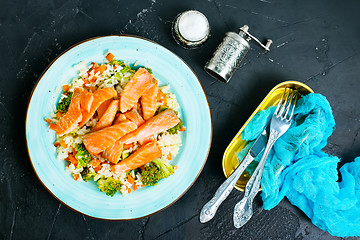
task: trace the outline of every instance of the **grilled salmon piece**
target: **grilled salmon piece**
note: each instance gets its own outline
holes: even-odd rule
[[[78,124],[82,119],[82,114],[81,110],[80,103],[81,100],[80,95],[74,95],[71,100],[68,110],[61,118],[56,126],[53,130],[55,130],[57,135],[61,136],[68,133],[72,132],[78,125]]]
[[[155,82],[153,86],[148,89],[149,90],[145,92],[140,99],[142,110],[143,117],[146,121],[147,120],[154,116],[155,113],[157,109],[157,98],[159,90],[158,87],[158,83],[155,79]]]
[[[85,113],[90,111],[92,103],[94,98],[93,93],[87,91],[81,88],[75,88],[74,93],[75,96],[80,96],[80,105],[82,113]]]
[[[139,140],[138,141],[140,145],[144,145],[150,142],[154,142],[155,141],[155,137],[152,135],[150,136],[149,136],[143,139]]]
[[[148,120],[138,128],[134,131],[125,135],[125,136],[120,139],[123,143],[127,144],[141,140],[152,135],[160,133],[165,131],[177,125],[180,121],[180,120],[176,114],[172,109],[168,109],[164,111],[155,116]]]
[[[116,174],[120,174],[142,166],[147,163],[150,162],[155,159],[161,157],[162,152],[157,142],[152,142],[143,146],[136,151],[127,158],[121,161],[117,164],[111,166],[112,171]]]
[[[111,162],[115,164],[118,162],[121,155],[123,151],[123,144],[129,144],[138,141],[142,141],[149,138],[155,134],[163,132],[172,127],[178,124],[180,121],[178,117],[173,110],[169,109],[160,113],[147,121],[139,127],[134,131],[127,134],[118,140],[110,147],[106,149],[105,153],[105,157]]]
[[[138,112],[137,110],[133,109],[125,113],[124,114],[126,118],[135,123],[138,127],[144,123],[145,122],[144,120]]]
[[[104,101],[98,108],[96,111],[98,115],[99,120],[100,119],[107,109],[112,101],[112,99],[107,99],[109,100]]]
[[[112,100],[110,104],[100,119],[97,123],[92,130],[92,131],[96,131],[112,125],[113,122],[117,111],[119,106],[119,100]]]
[[[91,106],[90,111],[83,115],[83,117],[79,125],[79,127],[81,127],[90,119],[101,104],[107,100],[117,96],[117,92],[112,88],[103,88],[105,89],[100,89],[94,92],[93,95],[94,98]]]
[[[115,124],[126,121],[127,119],[124,114],[121,113],[117,113],[114,121],[113,124]]]
[[[126,134],[130,132],[135,130],[137,128],[136,124],[130,121],[126,121],[121,123],[101,129],[101,130],[87,134],[83,136],[83,142],[86,148],[89,152],[91,154],[96,156],[97,155],[101,152],[113,145],[117,140]]]
[[[131,79],[125,86],[124,90],[121,94],[120,103],[120,111],[123,113],[131,109],[135,106],[142,95],[154,84],[152,75],[145,69],[143,68],[139,68]]]
[[[113,145],[108,148],[103,152],[103,156],[111,162],[111,163],[116,164],[117,164],[122,154],[123,150],[123,144],[121,141],[117,140]]]

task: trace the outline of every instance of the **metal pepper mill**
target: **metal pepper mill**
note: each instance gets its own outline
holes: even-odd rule
[[[249,42],[252,38],[254,40],[262,47],[267,51],[270,51],[270,45],[272,44],[272,40],[268,39],[266,44],[264,45],[255,37],[249,33],[249,26],[245,25],[240,28],[239,34],[232,32],[228,32],[222,42],[217,48],[212,57],[206,64],[204,68],[206,72],[215,78],[223,82],[227,83],[230,79],[236,70],[239,66],[241,62],[250,48]]]

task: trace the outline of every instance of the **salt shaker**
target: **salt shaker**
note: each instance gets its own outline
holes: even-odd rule
[[[186,48],[194,48],[198,47],[204,43],[208,39],[210,32],[210,28],[209,23],[205,15],[198,11],[194,10],[190,10],[179,14],[175,19],[172,26],[172,33],[174,38],[177,43]]]
[[[269,47],[272,43],[272,40],[268,39],[266,44],[264,45],[255,37],[249,33],[249,27],[245,24],[240,30],[238,34],[234,32],[228,32],[222,42],[217,48],[212,57],[206,64],[204,68],[206,72],[215,78],[223,82],[227,83],[230,79],[238,67],[250,48],[249,42],[252,38],[254,40],[262,47],[267,51],[270,51]]]

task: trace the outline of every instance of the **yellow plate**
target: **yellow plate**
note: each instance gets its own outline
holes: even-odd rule
[[[254,116],[257,113],[262,110],[266,109],[271,106],[276,106],[278,103],[286,87],[298,90],[300,94],[305,95],[309,93],[313,93],[312,89],[306,85],[300,82],[294,81],[287,81],[282,83],[281,83],[274,87],[263,100],[255,110],[248,120],[245,123],[230,143],[226,149],[223,156],[222,165],[225,176],[228,177],[236,168],[239,164],[237,153],[241,151],[249,142],[244,140],[241,137],[242,132],[244,129]],[[250,177],[250,175],[245,171],[236,183],[235,188],[241,191],[244,191],[246,184]]]

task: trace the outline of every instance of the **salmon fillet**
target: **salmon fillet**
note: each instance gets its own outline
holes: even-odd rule
[[[80,99],[81,101],[80,95],[74,95],[71,100],[71,102],[69,106],[68,111],[64,114],[55,128],[56,134],[60,136],[72,132],[78,125],[78,124],[82,119],[82,115],[80,105]]]
[[[151,119],[149,118],[153,117],[157,109],[157,98],[159,89],[158,88],[158,83],[159,82],[155,81],[154,85],[145,92],[140,99],[142,109],[143,117],[146,120]]]
[[[145,122],[144,120],[138,112],[137,110],[133,109],[125,113],[124,114],[126,118],[135,123],[138,127],[144,123]]]
[[[74,93],[75,96],[79,96],[80,98],[80,103],[81,111],[84,113],[89,112],[91,108],[92,103],[94,98],[93,93],[87,91],[81,88],[75,88]]]
[[[107,109],[112,101],[112,99],[109,99],[105,101],[98,107],[99,108],[95,111],[97,111],[98,117],[100,119]]]
[[[121,161],[117,164],[111,166],[112,170],[115,174],[120,174],[142,166],[147,163],[150,162],[155,159],[161,157],[162,152],[157,142],[153,142],[145,145],[140,148],[132,154],[127,158]]]
[[[94,92],[93,95],[94,98],[91,106],[90,111],[83,115],[83,117],[79,125],[79,127],[82,127],[93,115],[98,108],[103,102],[116,96],[117,96],[117,92],[112,88],[103,88],[105,89],[100,89]]]
[[[83,136],[83,142],[86,148],[89,152],[89,153],[93,155],[97,155],[101,152],[113,145],[117,140],[126,134],[130,132],[135,130],[137,128],[136,124],[130,121],[126,121],[109,127],[104,128],[98,131],[87,134]]]
[[[115,124],[126,121],[127,119],[124,114],[121,113],[117,113],[114,121],[113,124]]]
[[[92,131],[96,131],[112,125],[113,122],[117,111],[119,106],[119,100],[112,100],[105,112],[103,114],[99,121],[97,123],[92,130]]]
[[[180,120],[176,114],[172,109],[168,109],[164,111],[155,116],[148,120],[134,131],[125,135],[125,136],[120,139],[123,143],[127,144],[141,140],[152,135],[160,133],[165,131],[177,125],[180,121]]]
[[[147,121],[139,127],[134,131],[127,134],[118,140],[110,147],[106,149],[105,153],[105,157],[111,162],[115,164],[118,162],[123,150],[123,144],[129,144],[133,142],[146,140],[146,138],[150,138],[155,134],[163,132],[172,127],[178,124],[180,121],[174,111],[170,109],[160,113]]]
[[[103,152],[103,156],[111,162],[111,163],[116,164],[117,164],[122,154],[123,150],[123,144],[122,142],[118,140],[113,145],[108,148]]]
[[[129,110],[134,107],[137,103],[139,99],[153,84],[153,78],[151,74],[145,69],[143,68],[139,68],[131,79],[125,86],[124,90],[121,94],[120,103],[120,111],[123,113]]]
[[[138,141],[140,145],[144,145],[150,142],[154,142],[155,141],[155,137],[152,135],[150,136],[149,136],[145,138]]]
[[[94,98],[93,95],[93,93],[87,91],[81,88],[75,88],[73,96],[79,97],[80,99],[80,107],[82,116],[84,116],[88,114],[91,108],[92,103]]]

